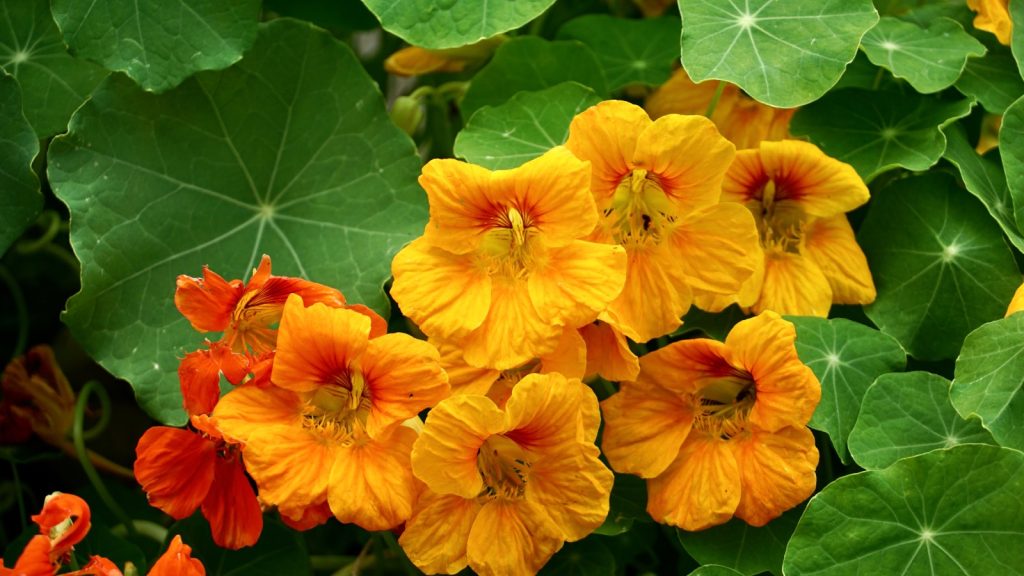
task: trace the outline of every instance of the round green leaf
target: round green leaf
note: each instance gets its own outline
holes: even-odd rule
[[[534,92],[520,92],[501,105],[483,107],[476,112],[456,138],[454,146],[455,155],[468,161],[494,170],[512,168],[541,155],[551,148],[562,144],[567,140],[569,125],[575,115],[602,100],[590,89],[574,82],[566,82],[550,88]]]
[[[683,66],[695,82],[716,79],[732,82],[759,101],[777,107],[801,106],[819,98],[838,81],[846,66],[853,60],[862,37],[879,19],[871,0],[750,0],[740,3],[715,0],[679,0],[682,23],[681,49]]]
[[[39,150],[39,143],[33,130],[22,111],[22,98],[19,85],[14,78],[0,71],[0,256],[13,243],[36,217],[43,205],[43,199],[39,191],[39,182],[31,165]]]
[[[999,133],[999,151],[1009,191],[1012,200],[1017,230],[1024,230],[1024,95],[1006,109]]]
[[[840,576],[873,574],[994,576],[1024,573],[1024,480],[1024,453],[994,446],[965,445],[904,459],[883,470],[866,472],[838,478],[810,501],[788,546],[783,568],[787,574]]]
[[[954,85],[964,95],[976,98],[986,111],[995,114],[1003,114],[1008,106],[1024,93],[1024,83],[1018,71],[1010,49],[994,41],[987,41],[986,46],[988,51],[982,58],[969,58],[961,76]]]
[[[742,573],[725,566],[715,565],[706,565],[698,568],[694,571],[690,572],[688,576],[743,576]]]
[[[376,15],[384,29],[413,45],[434,49],[452,48],[474,43],[480,40],[523,26],[538,16],[553,4],[556,0],[518,0],[514,2],[489,0],[363,0],[364,4]]]
[[[210,527],[202,515],[198,513],[171,526],[167,535],[168,544],[175,535],[180,535],[183,541],[192,548],[192,556],[204,564],[207,576],[278,576],[285,575],[304,576],[312,573],[309,557],[301,533],[291,529],[274,519],[265,516],[263,529],[258,542],[254,546],[237,550],[222,549],[214,543],[210,531]]]
[[[972,443],[996,444],[977,419],[966,420],[960,417],[950,402],[950,381],[925,371],[882,375],[871,386],[865,395],[857,421],[849,439],[849,448],[857,464],[868,470],[886,468],[901,459],[937,449]]]
[[[947,146],[944,157],[958,168],[967,190],[983,203],[991,216],[999,225],[1009,240],[1019,251],[1024,252],[1024,238],[1017,227],[1013,207],[1013,203],[1001,163],[993,155],[981,156],[968,141],[966,131],[960,122],[944,129],[947,140]]]
[[[974,102],[970,100],[947,101],[919,94],[849,88],[832,92],[820,100],[800,109],[794,116],[790,128],[793,135],[806,136],[828,154],[853,166],[866,182],[887,169],[902,167],[916,171],[925,170],[936,163],[945,149],[946,143],[941,127],[969,114]]]
[[[941,172],[897,180],[874,197],[858,235],[874,277],[878,295],[874,303],[865,307],[868,317],[884,332],[896,338],[910,355],[921,360],[941,360],[955,357],[966,335],[983,323],[1002,316],[1011,297],[1020,282],[1020,273],[999,228],[979,202],[959,187],[951,177]]]
[[[919,93],[934,93],[951,85],[960,77],[969,56],[982,56],[986,51],[985,46],[965,31],[959,23],[946,18],[940,18],[925,27],[891,17],[883,17],[864,37],[861,47],[872,62],[891,71],[894,76],[906,79]]]
[[[81,0],[52,0],[54,18],[63,33],[64,41],[73,53],[98,62],[111,71],[122,71],[147,90],[159,92],[172,88],[197,71],[222,69],[238,61],[255,40],[260,7],[260,0],[109,0],[88,2]]]
[[[1018,69],[1021,75],[1024,76],[1024,31],[1021,26],[1014,26],[1012,30],[1011,39],[1011,47],[1013,56],[1017,63]],[[1024,2],[1016,1],[1010,2],[1008,7],[1010,15],[1011,22],[1024,22]]]
[[[677,537],[684,548],[693,558],[702,564],[720,565],[735,570],[739,573],[748,576],[769,572],[777,576],[782,576],[782,563],[787,543],[797,524],[803,509],[797,508],[787,512],[762,527],[753,527],[736,517],[725,524],[696,532],[676,530]]]
[[[591,47],[604,70],[610,90],[616,90],[634,84],[654,86],[664,83],[670,76],[674,62],[678,61],[679,18],[667,17],[648,19],[630,19],[616,18],[609,15],[595,14],[582,16],[567,23],[559,30],[558,38],[577,40]]]
[[[348,47],[305,23],[282,19],[266,24],[244,61],[224,71],[201,73],[161,96],[144,92],[124,76],[112,76],[74,116],[69,134],[55,140],[50,148],[49,175],[56,193],[69,207],[73,219],[71,242],[82,263],[82,291],[69,300],[64,320],[89,353],[110,372],[132,383],[141,406],[161,421],[184,422],[176,374],[177,360],[203,340],[176,310],[172,299],[177,274],[199,275],[204,264],[228,278],[241,278],[250,271],[263,252],[272,256],[274,274],[304,277],[342,289],[348,299],[386,313],[388,305],[381,285],[390,275],[390,257],[421,231],[427,215],[423,193],[415,183],[421,163],[411,141],[389,121],[381,95]]]
[[[953,405],[962,417],[969,418],[977,416],[999,444],[1016,449],[1024,449],[1024,314],[1016,313],[1009,317],[991,322],[977,329],[968,336],[956,363],[955,376],[950,394]]]
[[[460,105],[463,117],[469,120],[475,111],[486,105],[495,106],[501,104],[519,91],[536,91],[568,81],[575,81],[594,90],[600,97],[607,95],[607,83],[603,71],[594,54],[587,46],[575,41],[548,41],[532,36],[525,36],[502,43],[489,63],[475,75]]]
[[[813,428],[827,433],[842,463],[851,463],[846,441],[854,427],[864,394],[878,375],[903,370],[906,364],[906,354],[896,340],[863,324],[840,318],[829,320],[811,317],[786,317],[795,325],[797,334],[796,347],[801,361],[813,370],[822,387],[821,400],[809,424]]]
[[[70,116],[108,72],[92,63],[76,59],[67,53],[59,30],[51,18],[49,0],[0,1],[0,21],[7,25],[0,25],[0,68],[17,78],[22,90],[24,113],[39,139],[43,139],[65,130]]]

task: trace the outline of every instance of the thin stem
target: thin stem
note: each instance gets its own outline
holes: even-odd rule
[[[100,401],[100,412],[99,421],[92,427],[88,430],[83,432],[83,440],[87,441],[92,440],[101,435],[108,425],[111,417],[111,404],[109,395],[102,386],[96,386],[93,390]]]
[[[879,67],[876,74],[872,85],[872,89],[876,91],[879,87],[884,77],[884,73],[885,71],[883,67]]]
[[[708,106],[704,116],[710,119],[715,111],[723,93],[726,85],[725,81],[719,81],[714,94]]]
[[[94,467],[98,470],[118,477],[131,482],[136,481],[132,470],[113,462],[105,457],[86,447],[86,453],[89,460]],[[69,456],[78,459],[78,454],[76,446],[71,442],[64,442],[53,445]]]
[[[38,251],[51,242],[61,230],[62,224],[62,220],[57,212],[52,210],[46,210],[40,216],[37,221],[38,225],[43,228],[43,232],[38,238],[30,240],[24,240],[18,243],[17,248],[19,253],[26,254]]]
[[[7,286],[11,294],[16,312],[18,324],[18,329],[16,343],[10,359],[16,358],[20,356],[24,353],[28,339],[29,320],[27,304],[26,304],[23,293],[15,278],[3,264],[0,264],[0,277]]]
[[[13,459],[8,462],[10,462],[14,484],[14,487],[17,493],[17,498],[19,514],[19,518],[23,533],[27,528],[27,513],[23,497],[22,486],[16,464]]]

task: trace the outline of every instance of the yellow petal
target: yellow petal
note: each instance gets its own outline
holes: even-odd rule
[[[379,438],[363,443],[358,442],[350,447],[337,449],[337,454],[329,473],[328,503],[336,518],[343,523],[353,523],[369,531],[374,531],[391,529],[406,521],[412,515],[412,505],[415,494],[415,486],[410,465],[410,453],[417,434],[407,426],[395,425]]]
[[[575,328],[596,318],[621,291],[626,278],[626,252],[621,246],[579,241],[575,241],[567,246],[549,251],[547,263],[531,273],[528,281],[530,296],[535,308],[540,315],[564,326]]]
[[[418,76],[438,72],[460,72],[465,68],[466,62],[455,58],[448,57],[444,53],[413,46],[408,46],[393,53],[384,61],[384,68],[388,73],[400,76]]]
[[[691,408],[679,396],[660,387],[645,383],[622,382],[620,391],[601,402],[604,425],[601,448],[613,468],[618,472],[634,474],[647,478],[652,478],[662,473],[676,457],[691,428],[694,416]]]
[[[612,472],[600,461],[597,448],[576,443],[566,443],[533,462],[527,487],[527,498],[540,504],[554,524],[560,529],[563,538],[570,541],[579,540],[592,532],[604,522],[609,510],[609,498],[614,478]]]
[[[681,325],[681,317],[689,310],[692,300],[692,295],[686,279],[678,265],[676,255],[664,245],[628,251],[627,278],[622,292],[609,306],[602,317],[628,337],[639,343],[670,333]]]
[[[995,34],[1000,43],[1007,46],[1011,43],[1013,24],[1009,13],[1008,0],[967,0],[968,7],[977,13],[973,23],[975,28]]]
[[[834,217],[816,219],[810,223],[805,230],[804,253],[811,257],[828,280],[832,293],[832,302],[838,304],[864,305],[873,302],[876,296],[876,291],[866,257],[857,243],[847,218],[843,213]]]
[[[441,367],[439,353],[433,345],[405,334],[386,334],[370,341],[365,352],[360,359],[361,368],[372,404],[366,424],[366,432],[374,438],[385,428],[414,416],[448,396],[450,392],[447,376]]]
[[[233,441],[245,443],[252,434],[269,425],[297,426],[301,424],[302,415],[301,408],[301,399],[297,393],[274,386],[261,387],[243,386],[234,389],[220,399],[213,413],[217,426],[225,437]]]
[[[694,84],[683,68],[678,68],[668,80],[648,97],[645,102],[645,108],[652,118],[656,119],[669,114],[704,115],[720,83],[719,81],[706,81]],[[731,85],[727,85],[720,98],[718,106],[722,105],[735,96],[736,88]]]
[[[609,324],[597,321],[586,325],[580,328],[579,332],[586,342],[586,373],[587,377],[597,374],[608,380],[615,381],[631,381],[636,379],[639,372],[639,362],[637,357],[629,348],[625,336]]]
[[[735,439],[730,444],[738,464],[742,487],[740,500],[735,515],[754,526],[761,526],[810,497],[816,486],[815,470],[818,462],[818,453],[811,430],[801,426],[784,428],[772,433],[766,432],[754,427],[749,434]]]
[[[769,310],[782,314],[827,317],[832,301],[832,293],[827,279],[817,265],[811,258],[787,252],[771,251],[765,254],[764,275],[760,294],[756,303],[752,307],[755,313]]]
[[[655,521],[688,530],[700,530],[726,522],[731,518],[739,502],[741,489],[738,467],[727,441],[701,434],[690,437],[679,452],[678,456],[661,475],[648,481],[648,500],[647,511]]]
[[[685,220],[672,234],[671,241],[678,255],[678,264],[682,269],[692,289],[726,295],[733,295],[739,292],[742,285],[756,269],[758,260],[763,258],[760,247],[756,225],[748,209],[739,204],[730,202],[715,205]]]
[[[504,415],[486,396],[452,396],[441,402],[429,412],[423,429],[412,450],[412,469],[416,477],[423,481],[433,491],[442,494],[453,494],[468,498],[475,498],[483,488],[483,482],[477,467],[477,456],[479,448],[489,436],[503,431]]]
[[[714,340],[701,338],[681,340],[659,349],[640,358],[640,382],[646,386],[659,387],[679,397],[698,393],[701,389],[719,379],[730,374],[733,368],[728,359],[725,344]]]
[[[585,429],[589,427],[589,416],[593,415],[597,400],[592,390],[577,379],[569,380],[559,373],[527,375],[516,385],[505,407],[505,435],[527,450],[540,454],[547,450],[558,449],[562,444],[579,442],[582,436],[590,435]]]
[[[746,150],[738,150],[722,184],[721,202],[733,202],[743,204],[753,211],[760,210],[760,203],[762,191],[770,177],[763,163],[760,149],[750,149]]]
[[[428,490],[424,490],[417,501],[413,515],[407,523],[400,538],[399,543],[412,562],[422,571],[432,574],[436,573],[455,574],[467,566],[467,547],[471,528],[481,507],[475,498],[465,498],[454,495],[440,495]]]
[[[502,370],[515,367],[554,350],[562,333],[563,327],[540,315],[532,302],[527,282],[513,279],[495,279],[491,289],[491,304],[489,312],[479,328],[462,340],[465,360],[471,365]]]
[[[792,202],[799,205],[804,212],[812,216],[827,217],[853,210],[869,200],[869,190],[852,166],[828,156],[812,143],[794,140],[786,140],[777,142],[761,142],[760,152],[766,173],[776,182],[775,202]]]
[[[1012,298],[1005,315],[1007,317],[1018,311],[1024,310],[1024,284],[1022,284],[1015,292],[1014,296]]]
[[[271,380],[277,386],[299,392],[311,391],[321,386],[332,384],[339,374],[347,371],[350,363],[362,354],[368,342],[371,323],[367,316],[346,309],[332,308],[320,303],[305,308],[301,296],[292,293],[286,302],[278,334],[277,348],[274,359]]]
[[[485,505],[478,514],[470,533],[467,550],[470,567],[480,576],[519,574],[535,574],[563,544],[563,540],[551,524],[541,507],[526,500],[511,502],[498,500]]]
[[[428,244],[455,254],[466,254],[476,249],[491,226],[501,204],[501,192],[492,181],[492,172],[483,167],[452,159],[433,159],[423,167],[419,182],[427,193],[430,210],[430,219],[424,231],[423,240]]]
[[[622,179],[633,169],[632,160],[638,138],[642,131],[652,123],[644,109],[624,101],[612,100],[602,102],[578,114],[571,123],[566,147],[581,159],[590,161],[592,172],[591,189],[598,201],[612,195]]]
[[[434,341],[440,354],[440,363],[448,376],[452,395],[461,394],[486,395],[492,385],[501,375],[501,371],[495,369],[474,367],[469,365],[463,357],[463,350],[458,344],[448,341]]]
[[[576,329],[565,329],[555,350],[541,357],[540,372],[545,373],[557,372],[568,378],[575,378],[582,379],[585,373],[587,358],[587,347],[583,338]]]
[[[262,425],[248,437],[243,454],[246,468],[258,486],[260,499],[269,505],[275,505],[293,509],[312,505],[322,501],[327,493],[331,472],[339,447],[325,442],[323,437],[294,426],[272,425]]]

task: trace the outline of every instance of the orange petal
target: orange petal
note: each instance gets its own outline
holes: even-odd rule
[[[690,432],[694,417],[692,408],[683,402],[679,396],[660,387],[642,383],[623,382],[620,391],[601,402],[604,425],[601,448],[613,468],[618,472],[635,474],[647,478],[659,475],[672,463]]]
[[[366,423],[366,431],[371,437],[375,437],[390,425],[403,421],[434,405],[450,394],[448,379],[439,362],[440,357],[436,348],[427,342],[415,339],[406,334],[388,334],[370,341],[360,360],[361,368],[372,404]]]
[[[452,395],[463,394],[486,395],[492,385],[501,375],[501,371],[488,368],[472,367],[464,361],[462,349],[457,344],[445,341],[435,342],[440,355],[440,362],[442,367],[448,375]]]
[[[647,387],[659,387],[678,397],[694,394],[706,386],[721,378],[733,375],[735,370],[727,358],[726,346],[720,342],[704,338],[678,341],[646,355],[640,359],[640,383]]]
[[[179,381],[185,410],[190,414],[206,414],[212,412],[220,396],[220,369],[218,363],[213,359],[209,350],[197,350],[186,355],[181,361],[178,368]]]
[[[356,443],[349,447],[339,449],[330,472],[328,491],[328,500],[331,510],[340,522],[353,523],[369,531],[387,530],[396,527],[410,518],[416,489],[410,466],[410,453],[417,436],[416,432],[404,426],[399,425],[391,428],[389,433],[366,443]]]
[[[751,374],[756,386],[756,400],[749,417],[751,422],[768,431],[775,431],[787,426],[803,426],[808,422],[820,399],[821,391],[820,384],[812,371],[800,361],[795,348],[796,331],[794,325],[772,312],[766,312],[758,316],[740,322],[729,332],[725,343],[731,363],[744,368]]]
[[[296,393],[273,386],[262,387],[244,386],[231,391],[222,398],[215,409],[213,415],[222,434],[233,442],[246,442],[250,435],[269,425],[298,426],[301,422],[301,399]]]
[[[565,443],[576,445],[582,438],[590,435],[590,418],[595,412],[597,400],[592,390],[577,379],[568,380],[560,373],[526,375],[515,387],[505,406],[505,436],[534,454],[543,454],[547,451],[560,450]]]
[[[975,28],[989,32],[995,35],[1000,43],[1006,46],[1011,44],[1013,25],[1009,11],[1008,0],[968,0],[967,4],[969,8],[977,13],[972,24]]]
[[[592,170],[591,189],[600,204],[602,198],[611,196],[621,181],[633,168],[632,161],[638,137],[652,122],[642,108],[623,101],[612,100],[602,102],[578,114],[571,123],[566,147],[581,159],[590,161]]]
[[[771,251],[765,253],[764,274],[760,295],[752,308],[756,314],[768,310],[782,314],[827,317],[832,301],[832,292],[827,279],[812,258],[786,252]]]
[[[832,302],[838,304],[864,305],[873,302],[876,296],[876,291],[865,255],[857,243],[847,218],[843,213],[833,217],[816,219],[809,224],[805,230],[804,253],[811,257],[828,281],[832,292]]]
[[[177,279],[174,299],[176,307],[190,322],[194,329],[203,332],[209,331],[222,332],[230,325],[232,314],[243,293],[243,284],[237,280],[229,282],[205,266],[203,266],[203,279],[180,275]]]
[[[62,576],[123,576],[123,574],[117,566],[109,559],[94,555],[90,557],[89,562],[80,569],[71,572],[67,572]]]
[[[36,535],[29,540],[12,569],[5,569],[0,560],[0,575],[7,576],[54,576],[59,568],[59,564],[55,561],[60,555],[51,555],[51,541],[46,535]]]
[[[639,372],[639,362],[637,357],[629,348],[625,337],[608,323],[597,321],[581,327],[579,331],[586,343],[586,373],[587,377],[597,374],[608,380],[615,381],[630,381],[635,380]]]
[[[1024,284],[1022,284],[1015,292],[1012,298],[1005,315],[1007,317],[1018,311],[1024,310]]]
[[[560,325],[539,314],[532,301],[527,282],[520,280],[496,279],[491,288],[491,303],[489,312],[480,327],[462,341],[465,360],[472,365],[502,370],[512,368],[553,351],[557,345],[563,329]]]
[[[288,299],[280,326],[276,353],[271,378],[274,384],[282,388],[298,391],[311,391],[321,386],[333,384],[340,375],[348,373],[350,364],[365,351],[368,341],[371,321],[365,316],[348,310],[328,307],[320,303],[306,307],[300,297],[293,295]]]
[[[141,437],[136,448],[137,457],[134,464],[135,477],[146,493],[149,503],[176,519],[182,519],[191,515],[207,496],[214,478],[217,455],[216,443],[187,430],[159,426],[150,428]]]
[[[270,505],[294,508],[316,504],[322,501],[327,493],[331,469],[341,449],[340,445],[332,443],[314,432],[293,426],[263,424],[248,436],[244,451],[245,467],[257,483],[261,500]]]
[[[417,239],[400,251],[392,261],[392,271],[395,279],[390,292],[404,315],[414,320],[421,329],[432,338],[452,340],[464,337],[482,324],[492,304],[492,291],[491,280],[484,268],[477,265],[472,256],[460,256],[431,246],[423,239]]]
[[[414,474],[432,490],[440,494],[453,494],[468,498],[475,498],[483,488],[483,482],[477,466],[477,456],[479,448],[488,437],[502,431],[504,415],[489,398],[478,396],[454,396],[441,402],[429,412],[423,429],[412,450],[412,467]]]
[[[792,202],[799,205],[804,212],[812,216],[829,217],[855,209],[869,200],[869,190],[851,165],[829,157],[816,146],[808,142],[793,140],[786,140],[777,142],[761,142],[760,152],[765,171],[776,182],[775,202]]]
[[[692,300],[692,294],[686,279],[678,265],[678,258],[667,244],[627,251],[628,262],[626,282],[620,295],[610,303],[602,319],[606,320],[628,337],[639,343],[670,333],[681,325],[681,317],[689,310]]]
[[[317,504],[290,509],[286,507],[280,507],[278,508],[282,521],[288,526],[295,530],[302,531],[306,531],[323,524],[334,517],[326,500],[324,502]]]
[[[40,534],[47,535],[50,542],[50,556],[51,560],[63,557],[71,551],[87,534],[91,525],[91,512],[86,502],[81,498],[73,494],[54,492],[45,497],[42,510],[30,519],[39,526]]]
[[[191,557],[191,547],[183,543],[180,535],[175,535],[167,550],[153,565],[150,569],[148,576],[205,576],[206,572],[204,567],[200,561]]]
[[[585,373],[587,358],[587,351],[586,344],[578,331],[574,329],[564,329],[556,349],[540,358],[540,373],[560,373],[568,378],[583,378]]]
[[[655,90],[646,100],[644,106],[651,118],[655,119],[670,114],[704,115],[720,83],[719,81],[706,81],[694,84],[683,68],[678,68],[666,82]],[[734,85],[727,85],[719,100],[718,106],[721,107],[734,97],[737,91]],[[646,3],[661,4],[667,4],[666,0],[640,0]]]
[[[534,306],[540,315],[569,328],[574,328],[591,321],[621,292],[626,278],[626,252],[621,246],[579,241],[575,241],[567,246],[549,251],[547,263],[530,273],[528,283],[530,296]]]
[[[440,495],[428,490],[423,490],[417,502],[413,515],[406,525],[398,542],[411,560],[422,572],[454,574],[467,566],[467,546],[471,528],[481,507],[476,498],[465,498],[455,495]]]
[[[529,499],[539,503],[560,531],[563,538],[570,541],[576,541],[590,534],[604,522],[609,510],[609,499],[614,477],[612,473],[599,459],[599,451],[592,445],[565,443],[532,463],[528,485]]]
[[[648,481],[648,500],[647,511],[655,521],[688,530],[700,530],[726,522],[733,516],[740,499],[740,485],[738,465],[727,441],[701,434],[694,434],[688,439],[671,465],[659,476]]]
[[[563,544],[563,540],[557,530],[546,517],[544,508],[527,499],[513,502],[495,501],[483,506],[471,528],[467,548],[467,554],[470,567],[477,573],[483,575],[516,574],[535,574]]]
[[[738,150],[722,184],[721,202],[733,202],[751,206],[752,210],[760,208],[763,189],[770,177],[763,162],[759,149],[751,149],[747,150]]]
[[[784,428],[774,432],[766,432],[754,427],[749,434],[741,436],[730,443],[738,465],[742,487],[741,496],[735,515],[753,526],[762,526],[811,496],[816,486],[815,470],[818,462],[818,453],[811,430],[801,426]]]
[[[367,306],[360,304],[352,304],[344,306],[346,309],[363,315],[369,318],[371,322],[371,327],[369,335],[371,339],[381,336],[387,333],[387,320],[386,320]]]
[[[684,220],[672,234],[671,241],[678,258],[677,265],[681,267],[691,288],[698,290],[726,295],[738,294],[744,281],[748,279],[757,267],[758,260],[763,258],[760,247],[757,229],[749,210],[740,204],[728,202],[715,205]]]
[[[384,61],[384,67],[387,72],[399,76],[418,76],[438,72],[448,72],[452,73],[462,71],[466,65],[465,61],[449,57],[437,51],[428,50],[415,46],[408,46],[393,53]]]
[[[262,512],[240,459],[236,457],[226,458],[220,457],[216,459],[214,481],[202,505],[203,516],[209,521],[214,542],[220,547],[235,550],[240,548],[254,545],[258,540],[262,530],[263,522]]]
[[[430,210],[430,217],[423,234],[423,243],[428,246],[440,248],[455,254],[466,254],[475,250],[480,244],[484,236],[493,226],[493,220],[500,211],[504,202],[497,184],[492,181],[492,172],[483,167],[452,159],[433,159],[423,167],[419,182],[427,193]]]

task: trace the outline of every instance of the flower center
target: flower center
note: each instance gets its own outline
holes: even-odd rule
[[[346,446],[365,439],[365,425],[372,402],[362,374],[357,368],[335,375],[334,381],[330,384],[322,386],[310,393],[302,410],[303,424],[306,429],[313,431],[327,440],[334,441]]]
[[[535,237],[536,231],[528,214],[524,214],[514,207],[506,207],[494,220],[494,225],[487,233],[482,244],[481,253],[490,274],[512,279],[520,279],[525,277],[537,259],[539,247]]]
[[[696,410],[694,428],[724,439],[732,438],[744,430],[748,416],[756,401],[756,386],[750,374],[744,371],[733,369],[730,374],[717,379],[700,389],[693,399]]]
[[[508,499],[518,499],[524,496],[529,477],[531,464],[526,451],[511,439],[500,435],[492,435],[479,447],[476,464],[485,485],[478,498],[488,500],[499,498]]]
[[[677,216],[677,209],[663,189],[655,176],[642,169],[635,169],[623,179],[616,189],[609,207],[604,210],[604,225],[618,244],[628,247],[640,247],[650,244],[658,244],[669,234]]]
[[[263,305],[252,301],[259,295],[259,290],[250,290],[241,297],[232,313],[230,325],[225,332],[225,337],[235,353],[248,353],[251,346],[253,354],[259,355],[274,349],[276,345],[276,331],[274,327],[280,320],[282,308]]]
[[[794,206],[792,202],[781,203],[776,201],[777,191],[777,186],[774,180],[769,180],[762,190],[759,210],[755,206],[754,214],[760,236],[761,245],[767,251],[789,252],[799,254],[804,232],[805,214],[799,207]]]

